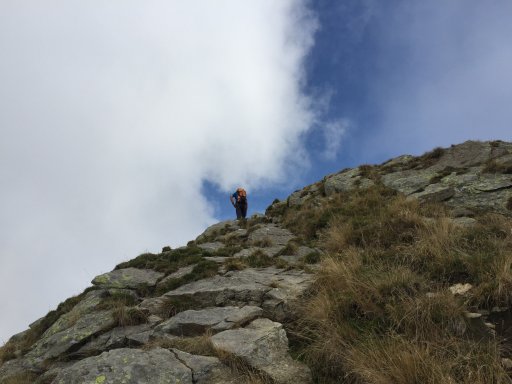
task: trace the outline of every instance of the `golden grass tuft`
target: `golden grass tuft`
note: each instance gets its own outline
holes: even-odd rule
[[[115,326],[123,327],[137,325],[145,323],[148,321],[148,314],[143,310],[139,308],[135,307],[127,307],[121,303],[114,307],[112,314],[115,324]]]

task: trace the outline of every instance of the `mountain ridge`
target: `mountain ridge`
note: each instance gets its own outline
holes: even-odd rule
[[[444,242],[439,248],[454,258],[436,259],[439,255],[418,246],[428,234],[441,228],[446,231],[428,239],[434,244],[447,233],[462,242],[453,248],[462,248],[481,231],[473,249],[496,252],[501,257],[510,257],[506,250],[512,235],[512,143],[500,141],[483,142],[470,141],[444,149],[437,148],[421,156],[402,155],[378,165],[365,165],[340,171],[291,194],[285,201],[274,201],[263,215],[255,215],[246,221],[224,221],[211,226],[186,246],[174,250],[166,247],[158,254],[143,254],[94,279],[91,287],[32,324],[28,330],[11,338],[0,350],[0,383],[186,383],[288,383],[333,382],[414,382],[421,377],[421,368],[402,381],[377,368],[380,379],[367,373],[370,369],[354,362],[364,349],[343,338],[380,338],[372,353],[391,343],[384,335],[392,331],[405,340],[412,331],[402,329],[404,320],[375,325],[374,313],[394,317],[384,309],[392,304],[379,296],[390,281],[374,282],[378,288],[366,286],[363,291],[355,290],[352,279],[376,264],[392,253],[393,262],[386,261],[375,269],[392,280],[400,294],[401,306],[413,299],[421,306],[426,297],[439,298],[454,315],[427,327],[444,332],[451,338],[461,334],[473,343],[478,335],[486,346],[499,346],[505,329],[496,326],[498,313],[507,313],[512,291],[510,264],[501,273],[498,288],[491,285],[497,275],[485,276],[474,268],[493,265],[494,261],[468,261],[462,256],[472,249],[454,252]],[[313,316],[320,296],[335,301],[351,290],[362,296],[373,291],[373,296],[363,303],[351,297],[342,321],[361,322],[353,329],[348,324],[335,350],[346,348],[351,354],[328,361],[339,353],[321,346],[337,333]],[[508,355],[496,351],[496,360],[489,364],[497,373],[491,382],[511,382],[507,372]],[[444,366],[433,382],[466,382],[466,375],[478,383],[469,367],[459,376]],[[325,287],[342,283],[342,292],[325,292]],[[463,293],[445,295],[448,286],[462,289]],[[423,252],[420,260],[408,260],[412,251]],[[419,347],[419,351],[437,363],[437,356]],[[328,279],[334,269],[339,275],[334,281]],[[371,327],[362,334],[358,327]]]

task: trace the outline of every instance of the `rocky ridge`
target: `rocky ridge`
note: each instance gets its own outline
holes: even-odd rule
[[[366,165],[341,171],[290,195],[286,201],[275,201],[267,210],[266,215],[256,215],[245,222],[227,221],[213,225],[185,247],[173,250],[165,246],[161,254],[145,254],[120,265],[113,271],[96,277],[84,293],[64,303],[46,317],[33,323],[27,331],[14,336],[4,347],[4,362],[0,366],[0,382],[69,383],[231,383],[239,382],[309,383],[313,380],[309,368],[290,356],[287,324],[295,318],[294,304],[305,294],[314,280],[315,263],[322,253],[321,244],[306,242],[283,226],[280,214],[284,208],[300,209],[304,205],[321,206],[334,195],[380,183],[413,199],[443,202],[453,207],[453,220],[462,225],[471,225],[476,212],[492,210],[512,217],[512,143],[496,142],[468,142],[446,149],[437,149],[419,157],[401,156],[375,166]]]

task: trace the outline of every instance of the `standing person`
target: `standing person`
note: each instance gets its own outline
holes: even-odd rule
[[[245,190],[240,187],[230,196],[230,200],[233,206],[235,207],[236,211],[237,219],[245,219],[246,217],[248,205],[247,198],[247,194]]]

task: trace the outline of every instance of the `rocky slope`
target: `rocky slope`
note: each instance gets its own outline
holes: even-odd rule
[[[336,195],[381,184],[419,201],[447,203],[452,208],[453,220],[463,226],[471,226],[475,221],[474,216],[482,212],[492,211],[510,217],[512,213],[512,143],[496,142],[468,142],[446,149],[437,149],[419,157],[401,156],[378,166],[365,165],[339,172],[290,195],[286,202],[275,201],[267,210],[266,215],[256,215],[245,222],[229,221],[215,224],[186,246],[175,250],[165,247],[160,254],[144,254],[118,266],[111,272],[94,278],[91,286],[82,294],[66,301],[45,317],[33,323],[26,332],[13,336],[0,352],[0,383],[258,383],[313,383],[312,373],[307,366],[293,357],[289,347],[289,324],[297,319],[296,305],[313,284],[318,261],[324,253],[321,239],[311,240],[291,231],[293,227],[282,220],[284,210],[322,207]]]

